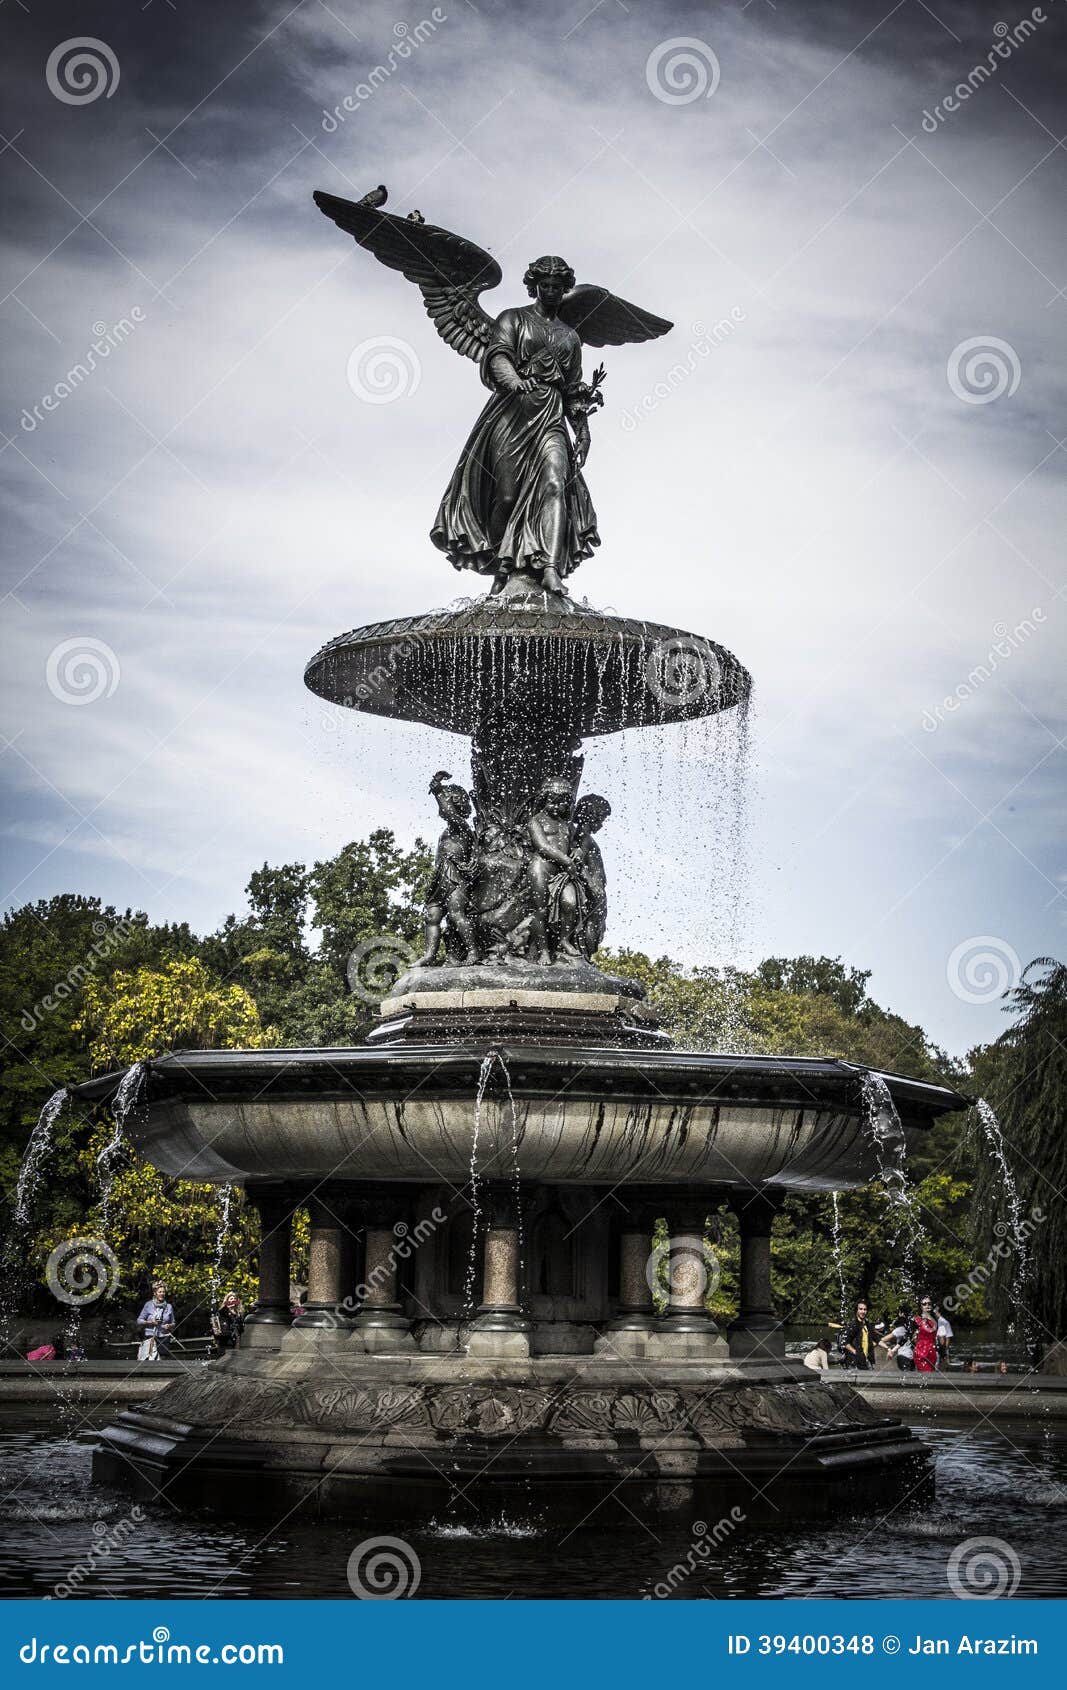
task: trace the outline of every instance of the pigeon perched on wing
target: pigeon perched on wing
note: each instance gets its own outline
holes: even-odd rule
[[[384,204],[389,196],[385,185],[380,184],[363,196],[357,203],[363,206],[378,208]]]

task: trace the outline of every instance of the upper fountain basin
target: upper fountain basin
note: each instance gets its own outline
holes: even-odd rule
[[[713,642],[667,626],[620,617],[542,594],[537,602],[489,597],[455,609],[366,626],[333,639],[306,665],[305,682],[312,691],[334,703],[380,715],[419,722],[452,732],[473,736],[501,707],[528,713],[530,720],[562,721],[577,739],[712,715],[749,698],[750,674],[731,653]]]
[[[149,1063],[140,1102],[127,1121],[128,1138],[167,1175],[218,1182],[273,1178],[465,1183],[470,1176],[477,1091],[483,1059],[495,1053],[489,1088],[479,1111],[477,1165],[482,1177],[508,1178],[516,1163],[524,1178],[558,1183],[729,1186],[768,1185],[785,1189],[841,1189],[865,1183],[879,1171],[870,1135],[863,1123],[860,1080],[865,1070],[834,1060],[480,1043],[418,1047],[176,1052]],[[886,1082],[909,1138],[967,1100],[946,1088],[887,1074]],[[84,1101],[106,1102],[123,1077],[112,1073],[75,1088]]]

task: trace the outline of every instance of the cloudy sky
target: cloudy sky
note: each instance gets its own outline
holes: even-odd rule
[[[426,538],[438,499],[482,397],[476,370],[437,341],[415,290],[360,252],[312,206],[313,187],[351,196],[386,181],[391,201],[489,246],[506,273],[490,308],[521,302],[524,264],[545,250],[676,323],[668,340],[612,351],[588,471],[604,544],[572,584],[593,602],[709,635],[737,652],[755,676],[745,887],[730,882],[737,811],[724,776],[728,734],[663,731],[590,752],[589,776],[616,804],[603,844],[613,878],[611,939],[699,962],[823,951],[873,971],[871,991],[957,1052],[1001,1029],[996,993],[1032,955],[1066,951],[1064,478],[1065,474],[1064,6],[990,8],[956,2],[676,5],[639,1],[331,3],[8,3],[2,10],[5,398],[4,906],[73,889],[207,928],[240,906],[248,870],[265,860],[313,859],[384,823],[408,840],[433,827],[425,780],[457,744],[322,705],[301,686],[305,659],[337,631],[442,605],[468,589]],[[367,342],[394,341],[388,402],[367,387]]]

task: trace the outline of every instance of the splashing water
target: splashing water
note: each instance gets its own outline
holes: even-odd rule
[[[1012,1281],[1011,1296],[1013,1308],[1021,1310],[1030,1268],[1030,1258],[1028,1238],[1029,1227],[1024,1217],[1022,1203],[1013,1173],[1007,1158],[1002,1129],[993,1108],[985,1099],[977,1099],[975,1111],[991,1155],[1001,1175],[1008,1217],[1006,1228],[1015,1257],[1015,1270]],[[1015,1319],[1013,1314],[1008,1321],[1008,1333],[1015,1332]],[[999,1233],[1006,1223],[998,1222],[994,1230]]]
[[[834,1260],[839,1284],[840,1298],[840,1318],[843,1326],[847,1318],[848,1298],[844,1271],[842,1245],[840,1208],[838,1190],[833,1190],[832,1195],[833,1218],[832,1229],[832,1244]]]
[[[220,1210],[215,1242],[215,1249],[211,1279],[211,1296],[213,1309],[217,1304],[220,1290],[222,1259],[226,1242],[230,1232],[232,1221],[232,1203],[234,1188],[233,1184],[227,1184],[220,1189]]]
[[[61,1088],[52,1094],[41,1110],[27,1146],[18,1177],[14,1215],[15,1228],[23,1232],[29,1225],[33,1204],[51,1145],[54,1126],[68,1099],[67,1088]]]
[[[116,1172],[115,1161],[124,1141],[126,1120],[136,1102],[147,1072],[147,1066],[143,1061],[132,1065],[125,1073],[117,1089],[112,1105],[114,1128],[112,1137],[96,1157],[101,1195],[101,1227],[106,1230],[111,1194]]]
[[[886,1081],[883,1075],[865,1070],[860,1077],[862,1121],[876,1155],[879,1177],[887,1196],[895,1224],[890,1243],[892,1247],[900,1247],[903,1259],[902,1276],[909,1295],[914,1298],[917,1294],[916,1275],[916,1256],[926,1241],[916,1202],[908,1181],[906,1139],[900,1117]]]
[[[469,1171],[470,1197],[472,1209],[472,1232],[465,1278],[462,1324],[468,1324],[473,1317],[475,1304],[476,1259],[481,1217],[477,1165],[482,1106],[496,1054],[490,1050],[483,1059],[480,1067],[475,1099]]]

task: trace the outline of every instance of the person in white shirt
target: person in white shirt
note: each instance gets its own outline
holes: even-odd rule
[[[824,1336],[817,1340],[815,1346],[803,1356],[803,1362],[806,1367],[819,1372],[829,1369],[829,1353],[830,1341],[828,1337]]]
[[[937,1320],[936,1341],[940,1368],[948,1367],[949,1348],[954,1335],[952,1327],[944,1313],[939,1309],[935,1311]]]
[[[895,1359],[899,1371],[904,1372],[914,1371],[914,1354],[912,1344],[912,1328],[909,1310],[901,1308],[898,1312],[895,1324],[879,1341],[879,1346],[885,1349],[889,1360]]]

